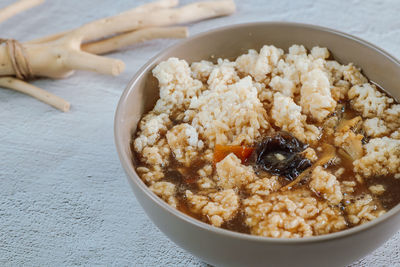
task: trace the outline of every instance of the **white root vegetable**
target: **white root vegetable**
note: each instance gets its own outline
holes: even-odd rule
[[[0,87],[2,87],[17,91],[31,96],[62,111],[65,112],[69,111],[70,107],[70,103],[61,98],[42,89],[20,80],[13,77],[0,77]],[[44,2],[44,0],[21,0],[7,7],[0,10],[0,23],[17,14]]]
[[[43,0],[20,0],[8,6],[1,9],[0,10],[0,23],[6,20],[15,15],[33,7],[41,4],[45,1]]]
[[[128,11],[119,14],[122,15],[128,12],[129,12],[130,15],[134,15],[134,13],[139,12],[150,12],[158,9],[175,7],[179,4],[179,0],[160,0],[158,1],[142,5]],[[72,31],[66,31],[62,32],[47,36],[39,38],[26,42],[25,43],[33,44],[34,43],[43,43],[53,41],[65,35]]]
[[[33,75],[54,78],[63,78],[72,74],[74,70],[85,70],[94,71],[103,74],[107,74],[117,76],[124,70],[125,65],[121,60],[113,59],[90,54],[80,50],[80,42],[72,33],[55,41],[43,44],[23,45],[25,50],[26,57],[28,58]],[[11,62],[11,58],[5,46],[1,46],[0,49],[0,60],[2,63],[0,66],[0,76],[6,76],[15,75],[16,72]],[[16,61],[23,61],[25,58],[18,54]]]
[[[235,4],[233,0],[205,1],[191,4],[178,8],[173,9],[169,8],[177,5],[179,1],[169,0],[163,0],[151,3],[120,13],[117,15],[88,23],[77,29],[85,36],[83,41],[88,41],[102,38],[119,33],[124,33],[147,27],[167,26],[176,24],[180,24],[192,22],[220,16],[224,16],[229,15],[235,12],[236,8]],[[26,44],[41,43],[57,40],[71,31],[66,31],[59,33],[36,39],[26,42]]]
[[[86,70],[98,72],[103,74],[118,75],[124,70],[124,64],[121,60],[107,58],[90,54],[81,50],[81,45],[83,41],[87,41],[94,40],[115,34],[145,27],[185,23],[213,17],[231,14],[235,11],[235,6],[233,0],[221,0],[201,2],[187,5],[180,8],[168,9],[156,9],[149,12],[138,11],[146,8],[140,7],[120,14],[113,17],[102,19],[87,24],[75,30],[69,32],[55,40],[43,43],[29,43],[23,44],[25,50],[26,56],[29,60],[32,71],[35,76],[39,76],[55,78],[61,78],[66,77],[72,74],[73,70]],[[0,76],[4,76],[15,75],[16,72],[12,65],[11,59],[7,52],[6,47],[0,46],[0,59],[2,63],[0,66]]]
[[[80,47],[83,37],[80,33],[82,27],[71,31],[67,31],[31,41],[23,44],[26,56],[29,60],[33,76],[44,76],[54,78],[62,78],[71,75],[75,69],[80,70],[85,70],[94,71],[103,74],[107,74],[117,76],[124,70],[125,66],[123,62],[119,60],[111,59],[94,55],[81,51]],[[143,13],[164,8],[174,7],[179,3],[178,0],[160,0],[155,2],[136,7],[129,12],[130,16],[136,13]],[[14,75],[16,72],[12,63],[12,60],[9,54],[7,55],[6,46],[0,47],[0,60],[2,63],[0,66],[0,76],[9,75]],[[15,61],[23,61],[26,59],[20,55]],[[101,32],[102,28],[96,28],[96,30]],[[123,12],[121,15],[127,13]]]
[[[121,33],[147,27],[164,26],[187,23],[211,18],[221,16],[225,16],[234,13],[236,8],[233,0],[220,0],[216,1],[206,1],[189,4],[180,8],[168,9],[162,9],[154,10],[151,12],[139,12],[135,9],[124,12],[118,15],[106,18],[89,23],[76,30],[82,35],[84,41],[94,40],[115,34]]]
[[[188,31],[187,27],[156,27],[152,28],[146,28],[135,31],[130,32],[106,39],[100,41],[83,44],[81,47],[82,50],[93,54],[105,54],[122,48],[133,44],[142,42],[154,39],[171,38],[184,38],[188,36]]]
[[[160,0],[155,2],[143,5],[114,16],[94,21],[76,29],[54,34],[26,42],[21,44],[13,40],[5,41],[6,45],[0,46],[0,86],[24,93],[36,98],[63,111],[69,110],[70,104],[66,101],[33,85],[9,76],[15,76],[26,79],[31,76],[38,76],[56,78],[62,78],[71,75],[74,70],[85,70],[97,72],[103,74],[118,75],[123,71],[125,66],[123,62],[119,60],[98,56],[121,48],[125,46],[157,38],[183,38],[187,36],[188,32],[186,27],[162,27],[171,25],[186,23],[221,16],[230,15],[236,10],[233,0],[208,1],[190,4],[179,8],[173,8],[178,5],[178,0]],[[43,2],[45,0],[21,0],[16,3],[0,10],[0,22],[20,12]]]
[[[2,87],[14,90],[31,96],[62,111],[65,112],[70,109],[70,103],[61,98],[42,89],[28,83],[12,77],[0,77],[0,87]]]
[[[160,0],[151,3],[145,4],[135,8],[133,9],[137,12],[148,12],[153,11],[158,9],[162,9],[174,7],[178,5],[179,4],[179,0]]]
[[[29,61],[32,72],[34,76],[38,76],[56,78],[63,78],[72,74],[74,70],[85,70],[117,76],[124,70],[125,65],[121,60],[113,59],[99,56],[84,52],[80,49],[82,37],[73,31],[54,41],[45,43],[35,44],[23,44],[26,57]],[[0,46],[0,60],[2,63],[0,66],[0,76],[8,76],[17,74],[6,46]],[[16,61],[22,62],[26,58],[21,55],[17,55]]]

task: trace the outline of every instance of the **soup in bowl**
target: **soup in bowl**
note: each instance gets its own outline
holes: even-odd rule
[[[156,225],[176,243],[209,263],[219,265],[300,265],[311,266],[348,264],[376,248],[396,231],[399,219],[400,163],[399,104],[395,101],[400,93],[396,85],[400,71],[398,62],[383,51],[359,39],[327,29],[308,25],[285,23],[255,23],[222,28],[193,37],[161,53],[142,68],[125,91],[118,106],[115,123],[115,135],[118,152],[137,198]]]

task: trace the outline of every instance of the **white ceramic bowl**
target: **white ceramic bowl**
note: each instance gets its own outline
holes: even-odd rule
[[[217,228],[194,219],[172,208],[150,191],[136,173],[130,147],[131,137],[135,133],[138,122],[143,114],[152,109],[158,97],[157,81],[151,76],[151,70],[160,62],[172,56],[187,60],[189,62],[213,58],[234,58],[250,49],[259,49],[267,43],[286,49],[293,44],[304,44],[308,49],[316,45],[328,48],[336,60],[343,64],[351,62],[362,68],[367,77],[380,85],[395,98],[400,99],[400,63],[386,52],[369,43],[352,36],[329,29],[305,24],[260,22],[256,23],[235,25],[210,31],[187,39],[172,47],[167,49],[149,61],[133,78],[122,95],[115,116],[115,142],[121,162],[137,199],[153,222],[173,241],[180,246],[206,262],[218,266],[344,266],[368,254],[397,232],[400,227],[400,204],[379,218],[360,226],[332,234],[307,238],[293,239],[278,239],[252,236]]]

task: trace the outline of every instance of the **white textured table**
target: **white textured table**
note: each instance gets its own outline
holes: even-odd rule
[[[133,196],[117,157],[113,140],[113,116],[118,99],[132,75],[151,57],[176,41],[151,41],[111,55],[126,61],[127,69],[121,76],[115,78],[84,72],[78,72],[70,78],[62,80],[40,79],[34,83],[72,102],[72,110],[68,113],[62,113],[22,94],[0,89],[0,266],[90,266],[205,266],[201,262],[169,241],[149,220]],[[193,34],[220,26],[236,23],[256,21],[292,21],[316,24],[333,28],[361,37],[383,48],[396,57],[400,57],[400,1],[377,1],[344,0],[338,1],[291,1],[287,0],[253,1],[236,0],[239,11],[233,16],[206,21],[190,26],[190,33]],[[25,40],[72,28],[94,19],[115,14],[147,1],[131,1],[49,0],[45,4],[12,18],[0,25],[0,37]],[[353,265],[358,266],[400,266],[400,232],[382,247]],[[0,7],[10,4],[13,0],[0,0]]]

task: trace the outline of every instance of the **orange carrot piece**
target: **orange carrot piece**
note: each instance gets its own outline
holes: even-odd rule
[[[217,163],[222,160],[228,155],[233,152],[239,159],[241,159],[242,163],[246,162],[246,161],[250,156],[254,150],[254,148],[243,146],[237,146],[219,145],[215,145],[214,154],[214,163]]]

